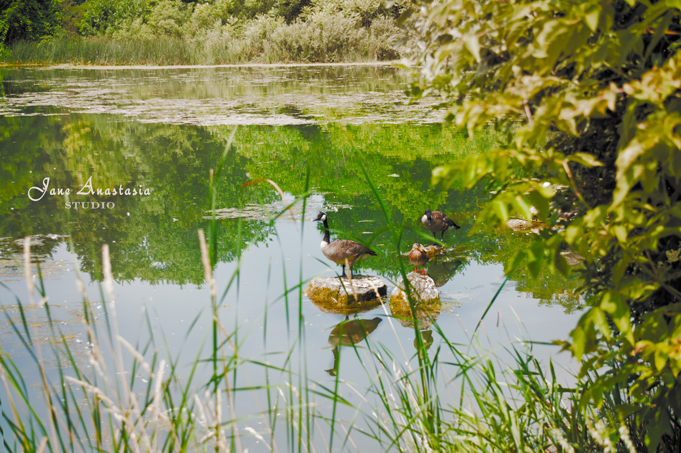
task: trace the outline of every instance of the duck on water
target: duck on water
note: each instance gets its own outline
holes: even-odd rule
[[[324,230],[324,235],[320,246],[321,250],[325,257],[337,264],[341,264],[343,269],[342,278],[347,278],[345,267],[347,262],[351,276],[354,263],[369,256],[376,256],[375,252],[367,247],[354,241],[348,240],[342,240],[338,239],[333,241],[330,240],[330,233],[327,216],[326,212],[320,212],[314,221],[319,221],[323,222]]]
[[[408,256],[411,262],[415,267],[414,272],[422,273],[422,275],[426,275],[425,266],[430,259],[426,251],[420,243],[414,243],[411,251]],[[421,272],[416,268],[420,266],[424,268]]]

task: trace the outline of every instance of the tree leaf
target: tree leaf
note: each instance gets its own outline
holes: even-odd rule
[[[585,153],[581,152],[578,152],[569,156],[568,157],[568,161],[576,162],[584,166],[589,168],[597,166],[603,166],[603,163],[599,162],[595,157],[590,154]]]
[[[599,21],[601,12],[601,8],[600,5],[594,5],[586,12],[585,19],[588,26],[592,32],[596,32],[598,28]]]

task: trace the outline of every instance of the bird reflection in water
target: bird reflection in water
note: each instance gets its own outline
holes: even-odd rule
[[[418,341],[416,337],[413,343],[414,347],[421,358],[423,358],[425,352],[430,348],[433,343],[433,333],[430,329],[426,330],[420,331],[420,333],[423,343],[423,349],[419,348]]]
[[[339,364],[339,346],[351,346],[357,344],[363,340],[376,329],[383,319],[376,317],[372,319],[364,319],[356,318],[351,320],[347,317],[333,329],[329,335],[328,342],[332,349],[334,360],[333,367],[325,371],[332,376],[336,376]]]
[[[412,330],[416,327],[420,332],[421,338],[423,342],[423,349],[419,347],[417,338],[414,339],[413,345],[420,356],[426,350],[428,350],[433,343],[433,333],[430,329],[432,324],[436,322],[440,314],[441,308],[440,304],[424,305],[414,307],[415,311],[415,318],[412,314],[411,308],[408,303],[403,301],[391,300],[389,305],[393,318],[397,320],[399,324],[408,329]]]
[[[445,246],[435,245],[423,246],[415,242],[412,249],[408,254],[408,258],[413,265],[418,266],[428,266],[427,272],[416,271],[428,276],[432,278],[436,287],[443,287],[457,273],[464,261],[459,258],[462,252],[459,247],[453,248],[449,248]]]
[[[436,257],[431,263],[428,269],[428,274],[433,280],[436,287],[443,287],[456,273],[457,269],[461,266],[462,262],[461,260],[450,261],[438,260]]]

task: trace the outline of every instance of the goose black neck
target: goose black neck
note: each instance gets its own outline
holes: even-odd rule
[[[330,233],[328,223],[326,219],[324,220],[323,221],[324,231],[325,233],[323,239],[324,242],[330,243]]]

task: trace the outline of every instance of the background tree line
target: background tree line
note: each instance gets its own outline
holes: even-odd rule
[[[172,63],[220,63],[242,61],[327,61],[388,60],[400,56],[394,47],[399,30],[394,23],[404,9],[404,1],[388,6],[381,0],[194,0],[0,0],[0,39],[7,62],[78,62],[123,63],[110,55],[112,42],[124,46],[121,55],[139,53],[140,41],[145,43],[163,41],[151,52],[168,55],[168,46],[178,47],[178,40],[189,47],[186,56]],[[124,63],[147,63],[142,57]],[[168,63],[157,58],[156,63]],[[195,55],[207,54],[202,58]]]

